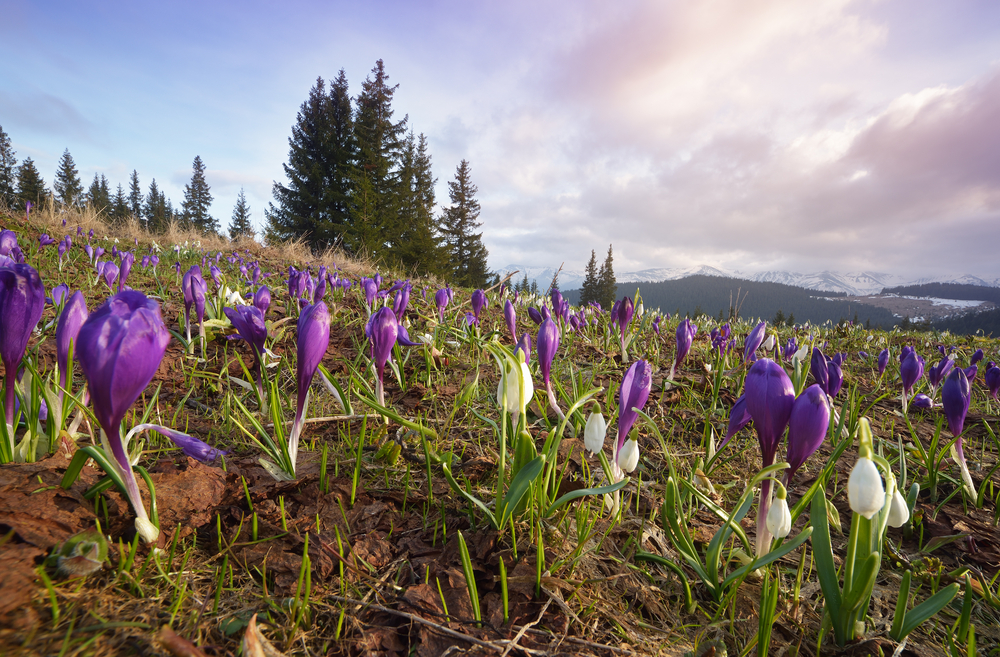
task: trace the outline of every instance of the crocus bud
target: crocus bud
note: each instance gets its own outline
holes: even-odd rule
[[[773,464],[779,443],[789,422],[794,401],[794,388],[790,379],[781,366],[767,358],[762,358],[754,363],[747,375],[745,382],[746,407],[754,422],[754,426],[758,436],[764,467]]]
[[[948,377],[942,389],[942,405],[953,435],[957,437],[961,434],[964,428],[964,422],[969,408],[971,396],[971,387],[964,371],[960,368],[955,368]]]
[[[11,264],[6,266],[0,266],[0,359],[4,364],[6,380],[6,392],[5,407],[7,424],[13,423],[15,388],[15,376],[25,352],[31,334],[41,317],[45,303],[45,289],[37,271],[28,264]]]
[[[991,397],[996,401],[998,397],[998,393],[1000,393],[1000,367],[996,366],[993,366],[986,370],[984,377],[985,382]]]
[[[884,374],[886,368],[889,360],[889,352],[888,348],[884,348],[880,353],[877,360],[878,371],[880,376]]]
[[[60,376],[60,387],[64,388],[66,383],[68,364],[68,355],[71,342],[77,339],[80,329],[89,315],[85,300],[81,291],[76,291],[69,299],[64,307],[57,324],[56,334],[57,360]],[[60,399],[63,395],[62,389],[60,390]]]
[[[633,408],[641,410],[648,399],[650,393],[652,381],[652,367],[644,360],[639,360],[634,363],[626,373],[619,390],[619,402],[618,413],[619,417],[618,430],[615,453],[619,455],[625,444],[626,439],[634,423],[638,417],[638,413]]]
[[[442,288],[435,293],[435,302],[439,316],[439,321],[443,322],[445,310],[449,302],[449,290],[446,288]]]
[[[602,450],[606,434],[606,422],[604,417],[600,410],[599,406],[595,406],[596,410],[592,412],[588,418],[584,432],[584,443],[585,449],[595,454]]]
[[[790,533],[792,521],[786,498],[786,489],[778,482],[775,497],[766,516],[766,525],[769,532],[776,538],[785,538]]]
[[[504,306],[504,316],[506,325],[512,336],[512,340],[517,341],[516,328],[516,311],[511,301],[507,299]]]
[[[909,519],[909,510],[905,499],[902,495],[897,487],[894,492],[891,501],[887,522],[889,526],[896,528],[901,527],[907,523]]]
[[[543,320],[542,314],[537,309],[533,307],[528,307],[528,314],[530,319],[537,324],[541,324]]]
[[[261,286],[254,295],[253,300],[253,305],[260,310],[262,316],[266,318],[267,311],[271,302],[271,294],[269,288],[266,286]]]
[[[516,345],[514,353],[515,357],[520,352],[524,354],[524,361],[530,364],[532,351],[531,347],[532,343],[531,338],[529,333],[524,333],[523,335]]]
[[[766,322],[762,321],[757,325],[746,338],[744,352],[744,363],[750,362],[755,359],[755,355],[756,351],[760,346],[763,341],[766,330]]]
[[[623,472],[630,473],[636,469],[639,459],[639,448],[636,440],[630,438],[625,441],[624,445],[618,454],[617,463]]]
[[[933,407],[933,401],[928,395],[924,394],[918,394],[913,397],[911,404],[916,408],[924,410],[929,409]]]
[[[685,318],[678,326],[676,330],[676,338],[677,350],[674,362],[675,366],[679,366],[690,351],[692,343],[697,331],[697,326]]]
[[[793,401],[789,422],[787,459],[790,466],[786,480],[790,481],[792,477],[801,466],[822,444],[829,426],[830,410],[827,397],[818,384],[812,384]]]
[[[536,348],[544,384],[548,387],[550,379],[551,368],[556,352],[558,351],[560,340],[558,327],[551,318],[543,321],[538,332],[536,344]]]
[[[911,348],[906,354],[901,362],[900,369],[900,375],[902,382],[904,393],[909,393],[914,385],[922,376],[924,372],[924,362],[923,358],[917,355],[915,351]]]
[[[481,289],[477,289],[472,293],[471,304],[474,315],[478,321],[481,310],[487,305],[487,298],[485,292]]]
[[[869,520],[883,508],[885,493],[880,474],[876,465],[870,458],[862,456],[857,461],[850,474],[848,482],[848,496],[851,509]]]
[[[980,347],[972,356],[970,360],[970,365],[975,365],[979,363],[984,357],[984,352]]]

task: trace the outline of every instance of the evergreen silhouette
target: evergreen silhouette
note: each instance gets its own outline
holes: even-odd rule
[[[41,206],[47,197],[48,193],[45,183],[40,174],[32,159],[28,157],[22,163],[18,169],[17,179],[18,181],[18,188],[17,195],[19,199],[19,206],[24,207],[25,203],[29,202],[36,206]]]
[[[612,307],[617,297],[617,285],[613,268],[613,248],[610,244],[606,258],[601,267],[597,279],[598,283],[597,288],[596,301],[601,304],[602,310],[610,310]]]
[[[182,204],[182,220],[191,227],[206,233],[219,233],[219,222],[209,214],[210,208],[213,198],[210,192],[210,188],[205,178],[205,165],[197,154],[192,165],[193,172],[190,183],[185,186],[184,193],[184,200]]]
[[[122,186],[119,182],[116,193],[111,200],[110,218],[113,225],[123,225],[130,214],[129,203],[128,197],[125,194]]]
[[[590,259],[586,267],[585,274],[585,278],[582,284],[580,294],[580,305],[585,305],[598,300],[599,275],[598,273],[595,250],[592,250]]]
[[[165,231],[169,223],[167,207],[167,202],[164,194],[159,189],[154,178],[151,183],[144,204],[143,211],[146,221],[147,229],[152,232],[160,233]]]
[[[142,223],[144,210],[143,203],[143,196],[137,172],[134,169],[131,175],[129,184],[128,207],[129,211],[136,219]]]
[[[272,190],[274,199],[266,211],[265,239],[271,243],[296,238],[304,238],[314,252],[340,240],[348,227],[354,154],[353,125],[346,76],[342,70],[327,96],[325,81],[320,77],[301,106],[289,142],[288,164],[282,165],[289,184],[274,183]]]
[[[242,236],[253,238],[256,235],[251,222],[251,215],[249,206],[246,200],[244,191],[241,187],[233,213],[232,218],[228,230],[230,238],[234,240]]]
[[[395,257],[394,250],[400,246],[402,229],[399,213],[400,171],[407,116],[398,122],[393,122],[392,98],[399,85],[390,86],[382,59],[376,62],[357,99],[354,130],[357,147],[357,167],[355,171],[351,229],[345,237],[345,246],[354,253],[367,253],[378,259],[391,259]]]
[[[478,220],[481,207],[475,197],[479,190],[471,181],[471,168],[468,161],[463,159],[456,169],[455,180],[448,182],[451,206],[444,209],[439,225],[446,244],[453,280],[456,284],[468,287],[484,287],[490,277],[487,265],[488,252],[482,242],[482,232],[475,232],[482,224]]]
[[[83,187],[75,163],[68,149],[66,149],[60,159],[54,182],[55,199],[61,204],[67,206],[79,205],[83,200]]]
[[[87,205],[96,213],[106,217],[110,215],[111,200],[108,179],[102,174],[95,174],[92,182],[86,194]]]
[[[0,203],[12,209],[19,204],[19,198],[17,194],[17,162],[10,138],[0,125]]]
[[[404,269],[424,275],[433,274],[442,275],[446,273],[446,256],[436,232],[437,227],[434,215],[435,196],[434,187],[436,182],[431,169],[431,160],[425,135],[421,134],[416,138],[411,130],[404,144],[400,180],[399,216],[401,229],[397,247],[393,254],[394,258]]]

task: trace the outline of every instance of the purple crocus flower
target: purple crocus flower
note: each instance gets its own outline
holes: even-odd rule
[[[877,360],[878,371],[880,376],[884,375],[889,359],[889,349],[885,347],[880,353]]]
[[[39,248],[43,248],[52,244],[56,244],[56,240],[48,235],[47,233],[42,233],[39,237]]]
[[[973,364],[963,370],[971,386],[975,381],[976,377],[978,373],[978,365]]]
[[[53,305],[58,307],[64,304],[69,295],[69,287],[64,282],[52,288],[52,293],[51,302]]]
[[[222,273],[220,269],[215,265],[210,265],[209,270],[210,275],[217,289],[221,287],[222,281],[221,275]]]
[[[364,292],[367,305],[370,310],[373,305],[378,291],[378,284],[372,278],[363,278],[361,282],[362,288]]]
[[[0,232],[0,255],[10,256],[12,250],[18,246],[16,232],[6,229]]]
[[[942,406],[951,431],[956,440],[955,449],[958,458],[963,480],[974,499],[975,495],[975,487],[972,481],[964,455],[962,434],[964,429],[964,424],[969,408],[971,397],[971,386],[964,371],[960,368],[955,368],[948,377],[942,388]]]
[[[68,357],[71,344],[76,342],[80,329],[89,316],[87,306],[82,292],[78,290],[71,295],[65,305],[57,323],[56,334],[57,360],[59,372],[59,382],[60,388],[58,395],[61,402],[64,397],[63,390],[66,386],[68,370]]]
[[[150,265],[150,256],[145,254],[141,260],[141,265],[143,269],[147,269]]]
[[[515,356],[520,350],[524,355],[525,363],[531,363],[532,347],[532,341],[529,333],[524,333],[520,340],[518,341],[514,351]]]
[[[618,420],[618,434],[612,461],[617,464],[619,453],[623,448],[628,435],[638,416],[636,409],[642,410],[650,394],[652,382],[652,369],[647,361],[639,359],[627,370],[619,391]]]
[[[6,392],[5,403],[6,423],[11,426],[13,422],[16,382],[16,375],[25,352],[30,336],[40,319],[45,305],[45,289],[37,271],[29,265],[17,263],[0,266],[0,359],[4,363]],[[13,454],[12,442],[8,447]]]
[[[529,307],[527,312],[530,319],[536,324],[540,325],[543,321],[543,317],[541,313],[537,309],[533,307]]]
[[[1000,392],[1000,367],[997,366],[991,363],[985,373],[984,378],[985,383],[993,400],[996,401]]]
[[[907,403],[907,397],[915,384],[922,376],[924,372],[924,359],[916,354],[911,346],[908,351],[904,346],[905,356],[902,356],[900,368],[900,375],[903,387],[903,410],[906,411]]]
[[[555,396],[550,377],[552,364],[559,347],[560,339],[559,326],[550,318],[542,321],[537,335],[536,346],[539,364],[550,405],[561,420],[565,417],[559,406]]]
[[[261,286],[254,295],[252,304],[260,310],[262,317],[265,318],[271,302],[271,294],[269,288],[266,286]]]
[[[794,386],[782,367],[768,358],[762,358],[754,363],[747,375],[745,382],[745,393],[747,401],[747,410],[753,419],[760,446],[763,468],[773,464],[777,450],[789,421],[794,401]],[[764,555],[770,544],[770,534],[766,527],[766,518],[770,503],[771,482],[766,478],[761,485],[761,496],[758,508],[757,538],[756,545],[758,556]]]
[[[933,407],[933,402],[932,398],[925,394],[916,394],[911,401],[911,405],[919,409],[925,410]]]
[[[119,276],[119,267],[112,262],[109,261],[104,263],[102,274],[103,279],[111,291],[114,291],[113,285]]]
[[[199,439],[184,433],[164,426],[152,424],[145,424],[134,427],[132,431],[139,431],[147,429],[154,430],[168,438],[180,448],[185,455],[203,462],[211,462],[220,456],[228,454],[228,452],[210,446]]]
[[[760,321],[748,335],[745,342],[744,351],[744,365],[756,360],[756,351],[764,341],[766,330],[766,321]]]
[[[394,314],[396,315],[397,319],[406,317],[405,316],[408,305],[412,287],[408,280],[406,283],[398,288],[395,293],[393,308]]]
[[[260,399],[264,399],[264,393],[261,370],[267,334],[267,330],[262,312],[255,306],[248,306],[240,305],[235,308],[226,307],[223,311],[237,332],[237,337],[246,341],[252,348],[254,355],[254,361],[251,367],[251,372],[255,378]]]
[[[126,493],[137,515],[136,527],[147,542],[153,542],[159,533],[146,514],[130,463],[126,440],[122,438],[121,425],[127,412],[149,384],[158,369],[171,336],[161,318],[159,304],[137,291],[124,291],[111,297],[88,318],[79,331],[77,356],[88,385],[95,415],[102,429],[102,441],[114,467],[125,484]]]
[[[94,254],[95,253],[94,248],[89,244],[84,245],[84,250],[90,262],[93,263],[95,259]]]
[[[299,316],[297,326],[297,400],[296,413],[289,441],[289,449],[290,461],[294,470],[296,462],[299,437],[302,430],[303,423],[309,388],[316,371],[329,345],[330,327],[330,316],[326,304],[322,302],[304,307]]]
[[[627,358],[625,342],[625,335],[628,330],[634,314],[634,307],[632,299],[626,295],[621,301],[618,306],[616,317],[620,335],[620,341],[622,360],[623,361]]]
[[[676,369],[683,361],[689,352],[694,338],[697,332],[698,327],[686,318],[679,323],[676,332],[676,355],[671,367],[671,371],[668,380],[672,380]]]
[[[443,323],[444,319],[444,313],[450,299],[449,294],[449,288],[441,288],[435,294],[435,302],[439,316],[439,322]]]
[[[504,307],[504,316],[506,325],[512,336],[512,340],[516,342],[517,338],[516,331],[517,333],[516,320],[516,311],[512,302],[508,299],[506,299]]]
[[[383,307],[374,313],[369,320],[367,333],[371,344],[371,351],[376,369],[376,395],[379,405],[385,405],[384,394],[384,370],[398,337],[398,321],[391,308]]]
[[[190,351],[194,350],[191,342],[190,315],[192,303],[195,308],[196,317],[199,324],[199,333],[201,337],[203,357],[205,350],[204,328],[203,323],[207,290],[207,283],[202,277],[200,265],[192,265],[182,279],[182,290],[184,295],[186,328]]]
[[[717,451],[720,451],[729,441],[734,436],[748,424],[752,419],[746,406],[746,395],[741,395],[736,402],[730,412],[729,420],[726,434],[724,440],[718,446]]]
[[[480,313],[488,304],[486,293],[481,289],[477,289],[472,293],[471,304],[473,312],[478,322]]]
[[[970,360],[970,365],[977,365],[984,357],[984,351],[980,348],[975,351]]]
[[[118,291],[121,292],[131,271],[135,258],[134,254],[131,252],[122,252],[120,255],[120,271],[118,281]]]
[[[788,427],[788,437],[787,460],[790,466],[785,476],[786,485],[805,461],[820,447],[828,431],[830,418],[830,409],[826,392],[816,383],[807,388],[793,401]]]
[[[57,248],[58,252],[59,263],[61,267],[63,257],[70,247],[64,238],[64,241],[60,241]]]
[[[931,391],[931,397],[932,399],[937,389],[941,383],[947,376],[954,366],[954,360],[944,356],[938,364],[927,369],[927,376]]]
[[[816,382],[825,393],[829,394],[829,367],[825,356],[819,347],[814,347],[812,353],[810,365],[810,370],[812,375]]]

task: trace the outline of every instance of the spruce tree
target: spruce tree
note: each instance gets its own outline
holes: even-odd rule
[[[80,204],[83,200],[83,186],[80,180],[78,171],[70,152],[66,149],[60,159],[54,182],[54,189],[57,201],[64,206],[71,206]]]
[[[399,214],[400,165],[407,117],[393,123],[391,103],[398,85],[389,86],[382,59],[376,62],[358,97],[354,131],[358,149],[351,224],[351,229],[345,237],[345,246],[355,253],[366,252],[377,258],[392,258],[394,249],[400,246],[402,230]]]
[[[614,303],[617,297],[617,286],[613,269],[613,253],[612,244],[609,247],[606,259],[602,265],[598,277],[598,295],[596,300],[600,303],[603,310],[610,310]]]
[[[19,206],[24,207],[25,203],[29,202],[36,206],[40,206],[45,200],[48,195],[48,191],[42,178],[32,159],[28,157],[22,163],[18,169],[17,179],[18,183],[17,195],[19,199]]]
[[[17,162],[10,138],[0,125],[0,204],[4,205],[11,209],[18,205],[17,184]]]
[[[143,214],[146,219],[146,228],[151,232],[157,233],[164,232],[168,226],[169,220],[167,212],[167,202],[164,195],[159,189],[154,178],[150,184],[149,191],[146,197],[143,209]]]
[[[137,172],[133,169],[129,183],[128,208],[129,212],[141,223],[143,223],[143,196]]]
[[[416,138],[411,130],[404,144],[400,180],[399,217],[401,221],[401,229],[399,243],[393,254],[394,258],[404,269],[425,275],[447,273],[447,258],[436,232],[436,222],[433,212],[435,201],[434,186],[436,182],[431,170],[431,160],[425,135],[421,134]]]
[[[451,206],[444,209],[439,226],[445,241],[454,282],[459,285],[470,287],[484,287],[489,277],[487,262],[488,252],[482,242],[482,232],[475,232],[482,224],[478,220],[481,207],[475,197],[479,190],[471,181],[471,168],[467,160],[463,159],[456,171],[455,180],[448,183]]]
[[[256,235],[251,222],[251,215],[250,208],[246,200],[244,190],[241,188],[228,230],[231,239],[235,240],[242,236],[253,238]]]
[[[580,296],[580,304],[581,306],[598,300],[598,288],[599,282],[595,251],[592,250],[591,257],[586,267],[585,274],[585,278],[582,284]]]
[[[320,77],[301,106],[290,138],[288,163],[283,166],[289,184],[274,183],[272,190],[274,200],[266,210],[265,240],[272,242],[304,237],[311,248],[317,251],[331,244],[342,241],[349,224],[355,148],[351,105],[345,72],[341,70],[339,77],[331,86],[328,96],[324,80]]]
[[[101,175],[95,174],[94,178],[87,192],[86,196],[87,204],[94,212],[107,218],[110,214],[110,210],[111,202],[109,186],[106,178],[102,173]]]
[[[115,196],[111,200],[110,218],[113,225],[123,225],[130,213],[128,197],[125,194],[122,186],[119,182]]]
[[[210,189],[205,178],[205,166],[200,157],[196,155],[192,167],[193,171],[191,180],[184,190],[184,200],[182,206],[182,216],[185,222],[193,228],[204,233],[212,232],[217,234],[219,230],[219,222],[209,214],[210,207],[213,200]]]

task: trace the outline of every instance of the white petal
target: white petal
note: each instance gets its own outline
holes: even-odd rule
[[[897,488],[894,492],[892,499],[887,521],[889,526],[897,528],[903,526],[909,519],[909,512],[906,501]]]
[[[783,538],[787,536],[791,529],[791,515],[787,504],[787,500],[782,498],[775,498],[773,501],[766,518],[766,525],[769,532],[777,538]]]
[[[885,494],[881,477],[876,466],[872,460],[865,457],[860,457],[851,472],[848,483],[848,496],[851,510],[869,519],[881,510],[885,502]]]
[[[586,424],[584,435],[584,443],[585,449],[593,453],[596,453],[602,450],[606,434],[606,422],[602,413],[591,413]]]
[[[636,441],[632,439],[627,439],[624,444],[621,451],[618,456],[617,462],[622,471],[629,473],[633,472],[637,467],[639,459],[639,449]]]

